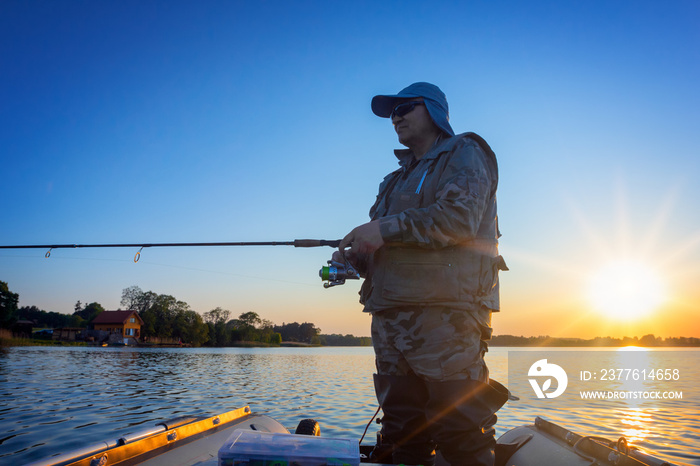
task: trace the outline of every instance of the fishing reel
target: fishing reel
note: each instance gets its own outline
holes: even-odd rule
[[[327,260],[328,266],[323,266],[319,272],[319,276],[327,283],[323,284],[324,288],[329,288],[336,285],[340,285],[344,284],[346,279],[360,279],[359,273],[349,264],[345,264],[331,260]]]

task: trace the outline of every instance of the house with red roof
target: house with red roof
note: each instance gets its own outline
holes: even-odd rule
[[[130,310],[119,310],[115,311],[105,311],[99,314],[91,323],[95,330],[107,331],[111,333],[119,333],[124,337],[128,337],[139,338],[141,333],[141,328],[144,323],[136,311]]]

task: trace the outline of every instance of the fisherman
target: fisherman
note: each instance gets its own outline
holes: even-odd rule
[[[376,95],[371,102],[372,111],[378,116],[391,119],[399,141],[406,149],[395,150],[400,168],[387,176],[380,185],[376,201],[370,210],[371,221],[357,227],[345,236],[333,258],[339,262],[349,261],[365,279],[360,292],[364,311],[372,314],[372,336],[376,359],[375,392],[383,412],[382,433],[384,440],[393,444],[393,461],[397,464],[434,464],[435,446],[451,465],[492,465],[494,460],[496,411],[505,403],[507,390],[497,382],[491,381],[484,357],[491,334],[491,313],[499,310],[498,271],[507,269],[502,257],[498,255],[498,232],[496,201],[498,172],[495,155],[484,139],[473,133],[455,134],[449,122],[448,104],[444,93],[433,84],[418,81],[394,95]]]

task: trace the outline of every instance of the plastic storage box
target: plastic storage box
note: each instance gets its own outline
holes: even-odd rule
[[[249,430],[235,430],[218,452],[218,466],[349,466],[359,466],[360,462],[359,446],[358,441],[350,439],[315,437],[316,436],[261,432]]]

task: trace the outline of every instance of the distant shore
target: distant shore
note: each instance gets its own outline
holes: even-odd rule
[[[640,337],[625,337],[621,338],[605,337],[596,337],[592,339],[570,338],[544,336],[532,337],[505,335],[499,335],[493,336],[489,342],[489,346],[496,347],[627,347],[631,346],[652,348],[661,347],[700,347],[700,338],[690,337],[675,337],[661,338],[651,334]]]
[[[579,348],[584,347],[597,348],[619,348],[631,346],[645,348],[693,348],[700,347],[700,344],[668,345],[662,345],[646,346],[642,345],[602,344],[586,340],[574,341],[567,339],[568,341],[539,343],[528,342],[518,343],[514,342],[507,344],[497,342],[489,342],[489,347],[509,347],[520,348],[524,347],[537,348]],[[0,339],[0,347],[47,346],[76,347],[82,346],[87,347],[96,345],[83,342],[57,341],[20,338]],[[365,345],[324,345],[293,342],[283,342],[277,345],[255,342],[239,342],[228,346],[201,346],[201,348],[314,348],[342,346],[352,346],[361,347]],[[149,348],[192,348],[191,345],[141,345],[132,347]]]
[[[592,339],[570,338],[543,336],[531,337],[507,335],[496,335],[488,342],[491,347],[625,347],[632,346],[650,348],[668,347],[672,348],[693,347],[700,347],[700,338],[690,337],[673,337],[663,338],[652,335],[646,335],[642,337],[625,337],[621,338],[605,337],[597,337]],[[226,346],[201,346],[206,347],[286,347],[304,348],[343,346],[371,346],[371,339],[367,337],[353,337],[349,335],[343,340],[335,340],[336,344],[322,344],[288,341],[283,341],[279,344],[264,343],[255,341],[238,341]],[[80,341],[66,341],[41,338],[13,337],[9,331],[3,329],[0,333],[0,347],[25,346],[95,346],[89,343]],[[150,345],[146,343],[138,346],[143,347],[192,347],[188,344]],[[348,344],[361,341],[365,344]]]

